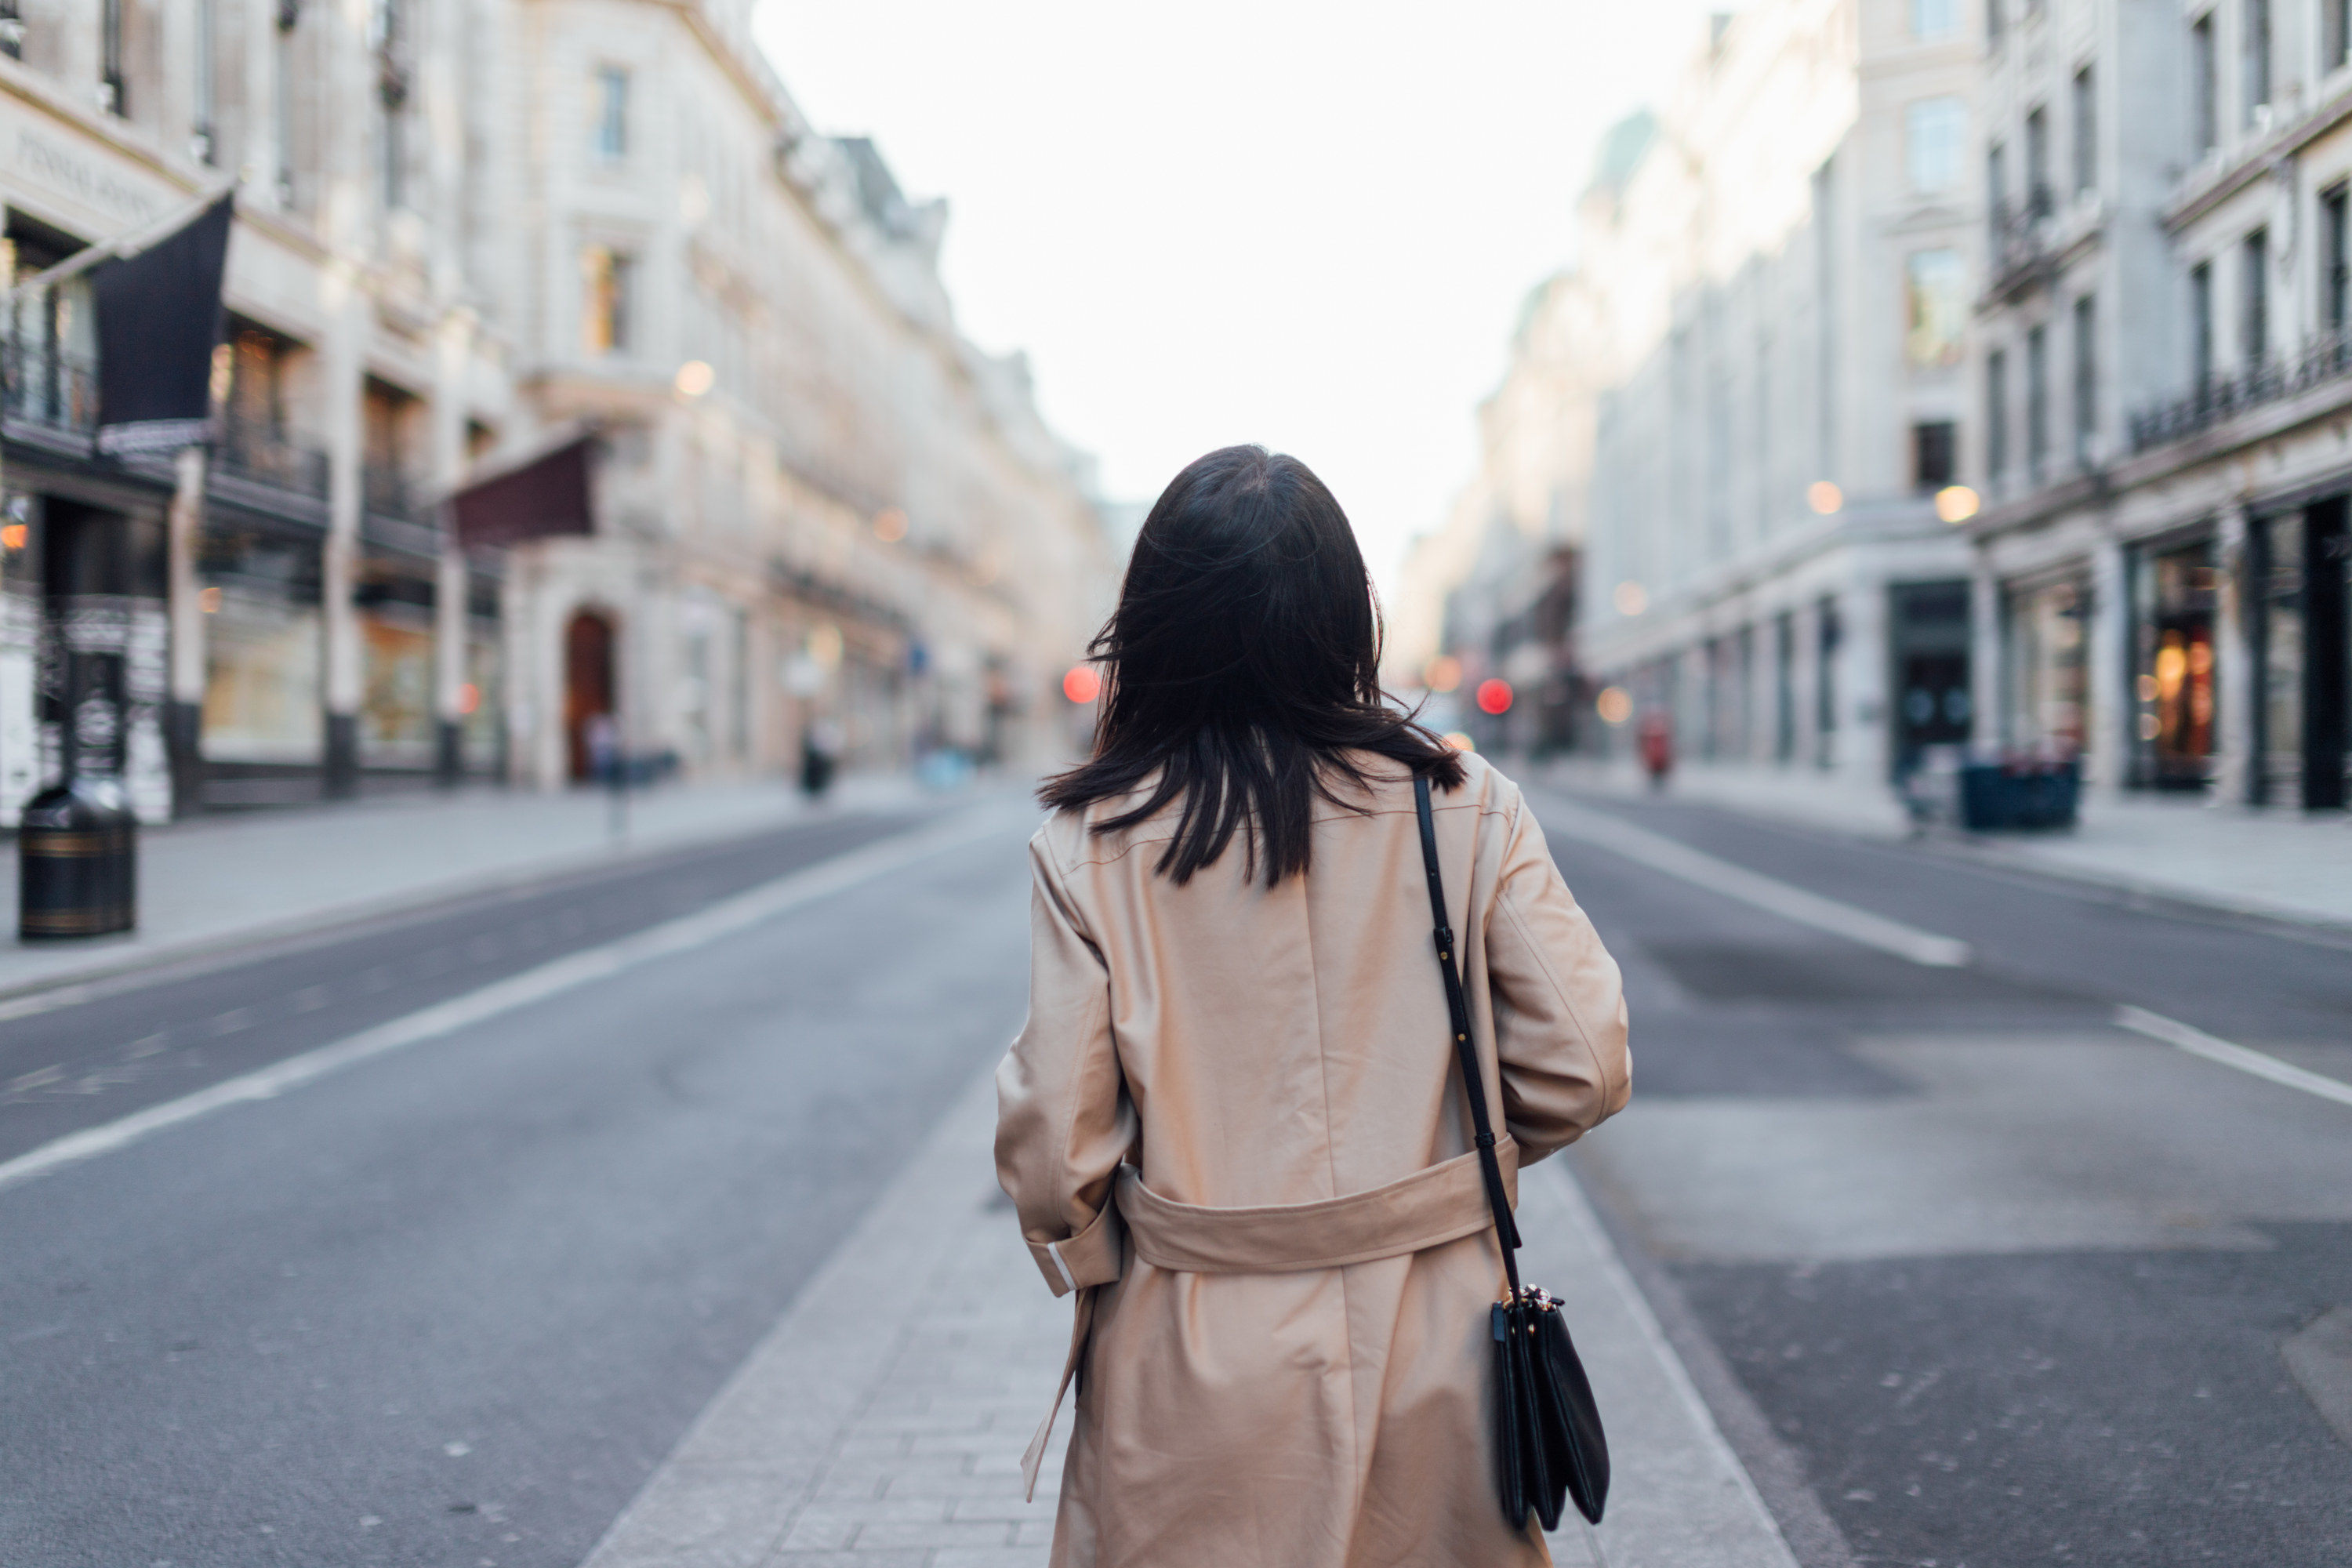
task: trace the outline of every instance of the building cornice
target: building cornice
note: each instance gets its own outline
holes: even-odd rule
[[[2088,507],[2105,508],[2125,494],[2171,480],[2200,468],[2248,455],[2266,444],[2352,412],[2352,379],[2323,383],[2298,395],[2266,404],[2191,435],[2107,467],[2076,475],[2011,502],[1988,508],[1968,526],[1971,541],[1983,542],[2043,526]],[[2258,486],[2242,487],[2246,497],[2267,496]]]
[[[2296,155],[2311,143],[2352,119],[2352,89],[2346,89],[2299,118],[2279,128],[2233,159],[2220,161],[2212,173],[2199,180],[2199,170],[2184,177],[2178,194],[2164,210],[2163,222],[2168,232],[2176,233],[2196,223]]]

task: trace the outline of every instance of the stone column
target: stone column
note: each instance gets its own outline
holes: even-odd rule
[[[1794,709],[1792,767],[1811,767],[1819,757],[1821,742],[1817,696],[1820,665],[1821,621],[1818,600],[1808,596],[1793,606],[1793,641],[1790,680]]]
[[[457,784],[463,773],[462,724],[468,636],[468,572],[467,557],[457,536],[455,510],[445,500],[441,507],[442,545],[436,583],[436,778],[445,787]],[[430,417],[432,482],[436,495],[448,498],[461,482],[466,468],[465,377],[471,352],[472,321],[467,312],[452,311],[444,321],[438,336],[437,375]]]
[[[1776,761],[1779,727],[1779,668],[1778,619],[1769,602],[1759,597],[1748,630],[1749,661],[1748,679],[1750,721],[1748,734],[1748,762],[1754,766],[1771,766]]]
[[[329,528],[323,549],[321,578],[325,722],[324,789],[331,798],[352,795],[358,787],[357,724],[363,690],[363,653],[353,594],[360,557],[363,456],[362,334],[364,302],[353,284],[350,265],[339,258],[329,263],[330,296],[341,295],[328,329],[322,354],[329,478]]]
[[[1973,553],[1970,607],[1970,650],[1971,752],[1987,760],[1998,753],[2009,738],[2004,694],[2004,644],[2001,587],[1981,541]]]
[[[2250,520],[2243,503],[2232,502],[2217,518],[2214,545],[2216,577],[2213,686],[2218,710],[2218,755],[2216,759],[2215,800],[2233,804],[2252,803],[2259,796],[2260,760],[2255,755],[2255,708],[2261,688],[2246,596],[2252,582],[2247,568]]]
[[[2135,742],[2137,706],[2132,689],[2128,640],[2131,619],[2125,555],[2121,543],[2111,537],[2101,539],[2092,552],[2091,616],[2086,634],[2090,640],[2086,686],[2090,710],[2085,726],[2088,783],[2095,797],[2110,800],[2118,796],[2127,777]]]
[[[1880,786],[1887,783],[1888,746],[1887,664],[1889,659],[1886,591],[1874,574],[1853,582],[1839,599],[1842,630],[1836,672],[1839,728],[1836,770],[1846,782],[1862,786]]]
[[[369,153],[373,116],[363,108],[373,102],[365,7],[323,6],[317,15],[327,33],[326,68],[333,100],[345,110],[325,117],[323,227],[330,252],[321,280],[327,317],[320,356],[329,475],[329,530],[322,558],[323,679],[325,713],[324,787],[330,797],[355,794],[358,783],[358,719],[364,682],[362,640],[352,596],[360,560],[362,492],[364,357],[371,314],[362,261],[374,247],[374,176]]]
[[[169,688],[164,734],[170,768],[173,816],[188,816],[200,804],[202,772],[200,748],[202,707],[207,681],[206,628],[197,563],[203,521],[207,465],[207,448],[200,446],[183,448],[175,458],[175,489],[168,515],[167,612],[169,620]]]

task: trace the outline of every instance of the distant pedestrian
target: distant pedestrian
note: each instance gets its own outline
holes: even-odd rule
[[[1455,752],[1388,704],[1378,689],[1379,627],[1360,550],[1337,500],[1295,459],[1236,447],[1199,458],[1161,494],[1136,542],[1118,609],[1091,650],[1108,668],[1094,754],[1041,791],[1053,815],[1033,840],[1033,963],[1029,1021],[999,1070],[998,1170],[1037,1266],[1055,1294],[1078,1294],[1070,1366],[1079,1387],[1051,1560],[1055,1568],[1348,1568],[1354,1564],[1532,1565],[1549,1561],[1538,1527],[1508,1523],[1496,1494],[1488,1312],[1504,1282],[1432,935],[1413,781],[1435,786],[1435,841],[1469,997],[1481,1080],[1506,1174],[1552,1153],[1624,1105],[1630,1089],[1619,969],[1565,885],[1519,790],[1482,758]]]
[[[813,800],[821,799],[828,791],[837,768],[842,743],[838,726],[827,719],[817,719],[808,723],[803,729],[800,781],[803,792]]]
[[[591,777],[599,784],[616,788],[621,784],[623,762],[618,724],[612,713],[603,712],[591,715],[585,722],[584,743]]]
[[[1639,744],[1643,765],[1653,791],[1664,791],[1674,764],[1674,741],[1671,716],[1662,709],[1652,709],[1643,714],[1640,723]]]

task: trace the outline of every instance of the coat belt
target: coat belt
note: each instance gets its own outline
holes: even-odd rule
[[[1085,1229],[1064,1243],[1029,1244],[1055,1294],[1077,1291],[1071,1343],[1055,1401],[1024,1456],[1024,1478],[1031,1496],[1060,1404],[1084,1360],[1097,1290],[1123,1273],[1119,1229],[1142,1260],[1171,1272],[1275,1273],[1336,1268],[1416,1252],[1477,1233],[1494,1224],[1475,1151],[1377,1188],[1308,1204],[1215,1208],[1178,1203],[1150,1192],[1133,1165],[1119,1166],[1114,1197]],[[1505,1134],[1496,1148],[1514,1208],[1517,1197],[1516,1143]]]
[[[1479,1232],[1492,1224],[1477,1155],[1473,1152],[1379,1187],[1315,1203],[1250,1207],[1209,1207],[1177,1203],[1150,1192],[1133,1165],[1121,1165],[1117,1184],[1117,1204],[1137,1256],[1160,1268],[1188,1272],[1274,1273],[1335,1268],[1415,1252]],[[1516,1205],[1516,1144],[1505,1135],[1496,1149],[1512,1200]]]

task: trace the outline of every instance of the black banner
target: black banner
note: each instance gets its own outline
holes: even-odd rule
[[[90,270],[100,354],[100,451],[117,454],[176,450],[205,440],[209,433],[209,383],[213,353],[224,332],[222,293],[226,255],[234,212],[234,194],[222,197],[175,232],[133,256],[105,261]]]

